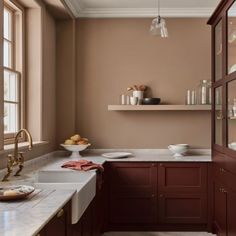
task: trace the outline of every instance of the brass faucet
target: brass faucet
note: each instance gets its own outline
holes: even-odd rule
[[[7,174],[3,177],[2,181],[8,181],[9,176],[10,176],[13,171],[13,167],[15,166],[19,166],[19,168],[17,171],[14,176],[20,176],[20,172],[21,172],[24,166],[24,157],[22,152],[19,152],[18,147],[18,140],[21,134],[21,133],[25,133],[27,137],[27,139],[29,143],[28,149],[31,150],[33,146],[32,137],[30,133],[25,129],[22,129],[17,132],[17,133],[14,140],[14,154],[10,154],[8,155],[7,168]]]

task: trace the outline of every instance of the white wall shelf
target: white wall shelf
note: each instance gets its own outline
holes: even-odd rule
[[[108,105],[108,111],[210,111],[211,109],[211,105]]]

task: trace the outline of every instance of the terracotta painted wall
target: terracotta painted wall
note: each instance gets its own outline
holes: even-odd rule
[[[74,58],[75,50],[73,44],[73,35],[74,29],[72,20],[65,20],[61,21],[58,21],[56,25],[57,30],[56,39],[56,81],[56,96],[57,100],[56,105],[56,128],[56,139],[58,144],[63,143],[66,138],[71,135],[75,132],[75,115],[76,111],[75,102],[75,77]]]
[[[210,112],[124,112],[108,112],[107,104],[118,104],[120,94],[125,93],[128,86],[135,84],[147,84],[151,89],[151,94],[155,97],[160,97],[163,102],[170,104],[184,104],[186,89],[197,87],[200,79],[210,79],[210,29],[206,24],[206,19],[168,19],[167,21],[170,37],[166,39],[150,36],[148,32],[151,20],[147,19],[79,19],[77,23],[77,89],[76,94],[77,108],[76,123],[77,131],[90,139],[94,148],[164,148],[171,143],[188,143],[194,147],[205,148],[210,146]],[[71,95],[67,92],[63,97],[67,98]]]
[[[33,89],[38,91],[35,93],[27,93],[26,95],[27,99],[31,99],[31,104],[34,103],[35,112],[31,112],[32,117],[31,121],[32,126],[29,123],[29,120],[26,119],[27,127],[33,135],[35,141],[43,140],[48,142],[47,144],[37,145],[29,152],[25,149],[25,160],[32,159],[55,150],[56,124],[55,122],[56,118],[56,77],[55,73],[56,71],[55,64],[56,60],[55,56],[56,36],[56,27],[54,17],[53,19],[42,3],[42,12],[41,12],[43,20],[42,29],[43,32],[42,37],[43,45],[42,43],[42,48],[35,48],[32,52],[37,59],[39,59],[41,52],[43,56],[42,64],[39,65],[42,66],[42,71],[38,73],[42,73],[42,80],[36,76],[29,76],[31,74],[27,70],[27,76],[31,79],[37,79],[39,83],[27,83],[26,86],[28,90],[33,91]],[[5,168],[7,163],[7,154],[13,151],[0,150],[0,169]],[[36,13],[37,9],[27,9],[26,18],[29,18],[33,13],[34,18],[40,15],[40,11]],[[40,25],[40,22],[34,21],[36,22],[31,21],[26,27]],[[38,136],[34,136],[35,129],[32,130],[33,125],[36,129],[40,128],[41,132]],[[31,73],[34,68],[37,75],[38,70],[37,66],[30,64],[30,67]],[[39,88],[40,86],[42,86],[44,91],[40,95]],[[38,125],[39,120],[37,119],[41,119],[43,121],[41,125]],[[32,108],[32,105],[30,108],[28,102],[26,110]],[[42,110],[42,115],[39,111],[39,105]],[[0,114],[2,114],[2,107],[0,107]],[[0,20],[0,28],[2,27],[2,23]],[[27,31],[28,33],[33,32],[28,29]],[[0,10],[2,10],[1,3],[0,4]],[[40,40],[39,38],[35,39],[36,41]],[[0,73],[2,72],[0,65]],[[37,21],[40,21],[40,16]],[[2,85],[0,82],[0,89]],[[37,62],[40,60],[34,60]],[[0,144],[3,142],[0,140]],[[29,38],[26,36],[27,40]],[[1,59],[0,64],[1,66]]]

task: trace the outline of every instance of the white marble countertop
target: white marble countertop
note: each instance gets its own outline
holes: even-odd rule
[[[72,197],[74,190],[56,190],[56,189],[45,197],[46,190],[40,192],[37,197],[25,201],[25,204],[16,205],[15,203],[8,203],[0,202],[0,236],[18,236],[20,232],[24,232],[24,236],[32,236],[43,228],[46,224],[67,201]],[[211,162],[211,154],[209,150],[192,150],[189,154],[178,159],[174,158],[169,152],[168,150],[135,150],[137,149],[121,150],[134,153],[131,157],[120,159],[106,159],[100,155],[105,152],[119,151],[115,150],[101,149],[103,150],[92,150],[84,153],[83,158],[84,159],[90,160],[98,164],[103,164],[107,161],[112,162]],[[76,160],[68,157],[68,153],[64,151],[56,151],[56,152],[48,154],[33,160],[28,161],[25,163],[25,167],[20,177],[15,177],[11,176],[11,181],[6,183],[1,183],[1,185],[32,184],[37,181],[37,172],[41,170],[49,170],[72,171],[74,170],[61,168],[61,165],[70,160]],[[0,177],[1,179],[6,172],[6,170],[0,170]],[[25,210],[29,206],[34,206],[27,210],[27,214]],[[95,176],[96,171],[93,171]]]
[[[24,200],[12,202],[0,202],[0,236],[17,236],[21,235],[28,236],[36,235],[57,213],[72,197],[75,192],[74,190],[35,190],[35,192],[28,198]]]

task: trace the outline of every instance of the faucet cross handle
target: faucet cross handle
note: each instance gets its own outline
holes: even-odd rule
[[[20,152],[18,158],[17,156],[19,168],[15,174],[14,176],[20,176],[20,172],[23,170],[24,166],[24,157],[22,152]]]

